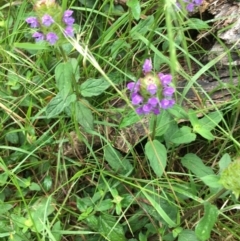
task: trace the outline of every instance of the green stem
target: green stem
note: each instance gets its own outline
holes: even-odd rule
[[[156,132],[157,124],[157,116],[156,115],[152,115],[151,118],[154,118],[152,130],[150,131],[152,131],[151,134],[151,139],[154,140]]]

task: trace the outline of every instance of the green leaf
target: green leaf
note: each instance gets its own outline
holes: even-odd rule
[[[211,27],[205,22],[207,21],[204,21],[199,18],[188,18],[187,22],[186,23],[186,24],[190,29],[203,30],[209,29]]]
[[[72,91],[72,79],[75,75],[75,69],[74,72],[72,66],[71,62],[65,62],[57,65],[57,66],[55,69],[55,74],[56,84],[58,89],[61,94],[63,99],[65,99]]]
[[[1,215],[8,212],[8,210],[10,210],[13,206],[13,205],[5,203],[0,203],[0,213]]]
[[[40,44],[36,43],[38,44],[34,43],[36,44],[32,43],[19,43],[15,42],[14,45],[14,47],[22,49],[31,50],[45,50],[50,49],[48,48],[50,47],[45,44]]]
[[[187,126],[182,126],[184,127],[181,127],[178,131],[173,134],[175,135],[172,135],[171,140],[174,144],[185,144],[190,143],[196,139],[196,136],[193,132],[192,134],[192,130],[191,128]]]
[[[220,173],[229,166],[229,165],[232,161],[230,156],[228,155],[230,154],[225,153],[222,157],[219,162]]]
[[[130,34],[133,39],[138,39],[138,35],[140,34],[144,36],[145,36],[148,31],[150,31],[151,27],[154,23],[154,19],[155,20],[153,15],[148,16],[146,19],[140,21],[136,26],[131,29]]]
[[[201,126],[200,125],[196,125],[195,127],[194,125],[193,131],[199,134],[206,139],[210,141],[215,139],[215,138],[209,130],[205,129]]]
[[[122,119],[119,127],[122,128],[126,128],[124,127],[130,126],[136,123],[141,120],[139,116],[136,112],[135,110],[130,110],[128,114]]]
[[[181,160],[182,165],[185,167],[194,174],[198,177],[200,178],[209,175],[214,175],[214,174],[213,170],[209,167],[205,166],[203,162],[197,155],[190,153],[188,154],[186,154]]]
[[[167,111],[166,110],[162,110],[161,114],[156,116],[155,117],[150,119],[150,129],[152,132],[155,124],[155,137],[156,136],[160,136],[164,134],[168,129],[170,125],[171,117]],[[155,121],[156,122],[156,126],[155,123]]]
[[[113,207],[113,203],[111,199],[105,199],[101,201],[95,206],[95,211],[103,212],[106,211],[111,210]]]
[[[124,174],[132,170],[132,166],[128,159],[123,159],[123,158],[119,151],[118,151],[112,147],[108,145],[104,147],[104,157],[105,159],[114,171],[120,173]]]
[[[209,240],[210,236],[210,234],[217,220],[218,214],[218,210],[216,206],[209,204],[211,203],[206,202],[204,205],[204,215],[199,222],[196,227],[195,232],[196,235],[200,241],[204,241]]]
[[[80,77],[80,73],[79,64],[77,60],[78,59],[72,58],[70,58],[69,61],[70,65],[71,64],[73,72],[74,77],[76,81],[77,83],[77,81]]]
[[[109,240],[126,241],[126,240],[123,228],[117,220],[117,219],[112,216],[108,215],[100,215],[98,219],[99,227],[99,228],[97,231],[101,233],[103,237],[107,238],[107,240]]]
[[[118,40],[114,41],[111,47],[111,54],[113,59],[115,59],[122,48],[124,51],[125,54],[130,48],[131,47],[130,44],[129,44],[123,39],[116,39]]]
[[[179,234],[178,241],[199,241],[194,231],[192,230],[184,229],[186,230],[184,230]]]
[[[43,188],[47,191],[49,191],[52,187],[52,182],[53,184],[51,176],[45,176],[44,180],[43,181]]]
[[[92,111],[88,108],[89,104],[86,100],[81,100],[81,103],[79,100],[75,105],[75,113],[77,121],[83,128],[88,129],[93,129],[93,123],[94,119],[93,118]]]
[[[126,3],[127,5],[131,10],[133,16],[135,20],[139,20],[140,18],[141,12],[141,8],[140,1],[138,0],[128,0]]]
[[[222,113],[218,111],[214,112],[212,112],[205,116],[199,120],[199,124],[202,125],[200,126],[210,131],[214,129],[222,119]]]
[[[60,93],[58,93],[48,104],[46,108],[46,114],[47,118],[51,118],[55,117],[63,111],[65,107],[68,107],[71,103],[76,101],[76,96],[77,95],[73,94],[69,96],[68,96],[64,99],[62,94]]]
[[[218,175],[214,174],[212,175],[208,175],[200,178],[206,185],[212,188],[222,188],[222,186],[219,181],[220,179],[220,177]]]
[[[148,159],[150,163],[150,165],[152,169],[158,177],[161,177],[164,171],[166,166],[167,156],[167,152],[164,146],[159,141],[155,140],[151,141],[153,142],[148,141],[145,146],[145,152]]]
[[[82,96],[87,97],[97,96],[104,92],[110,85],[108,81],[107,82],[104,78],[100,78],[98,79],[89,79],[82,83],[80,87],[80,91]]]
[[[18,133],[13,131],[14,130],[9,130],[7,134],[6,135],[6,140],[12,144],[18,144],[19,140],[19,138]]]
[[[41,189],[39,185],[37,183],[33,182],[32,182],[29,187],[30,190],[33,191],[40,191]]]

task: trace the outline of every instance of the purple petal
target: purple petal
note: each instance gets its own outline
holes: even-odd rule
[[[39,25],[38,21],[36,17],[29,17],[25,20],[29,25],[30,23],[30,27],[35,28],[37,28]]]
[[[159,101],[160,100],[156,97],[152,97],[148,99],[148,105],[149,103],[152,107],[156,107],[158,105]]]
[[[151,111],[156,115],[160,114],[160,108],[155,108]]]
[[[172,96],[175,91],[176,90],[172,87],[165,87],[163,90],[163,95],[166,96]]]
[[[35,38],[36,42],[38,42],[44,40],[44,34],[43,34],[39,32],[34,32],[36,33],[33,33],[32,37]]]
[[[42,24],[48,27],[53,23],[54,23],[54,21],[52,17],[50,15],[46,14],[42,17]]]
[[[158,76],[163,86],[169,85],[171,83],[172,79],[172,75],[168,74],[159,73]]]
[[[163,109],[167,109],[172,107],[175,103],[175,101],[171,99],[172,100],[164,99],[160,101],[161,105],[162,110]]]
[[[63,17],[70,17],[72,15],[73,11],[71,10],[66,10],[65,12],[64,10]]]
[[[131,82],[127,84],[127,88],[133,93],[137,93],[140,89],[140,82],[138,81],[136,82]]]
[[[136,112],[139,116],[140,115],[144,114],[143,108],[142,107],[138,107],[136,110]]]
[[[133,105],[137,105],[143,102],[143,97],[140,95],[136,93],[135,93],[133,94],[132,95],[132,103]]]
[[[66,36],[73,37],[74,35],[74,31],[72,27],[73,26],[67,26],[64,31],[64,34],[65,32]]]
[[[189,3],[186,8],[188,10],[186,11],[193,12],[194,11],[194,7],[195,5],[193,3]]]
[[[142,108],[142,109],[145,115],[146,114],[147,114],[151,112],[152,108],[153,107],[149,104],[144,104]]]
[[[143,71],[145,74],[152,71],[152,64],[151,59],[146,59],[143,65]]]
[[[195,4],[198,6],[202,4],[202,0],[194,0]]]
[[[63,22],[68,25],[72,25],[75,21],[76,20],[72,17],[63,17]]]
[[[52,45],[54,45],[58,39],[58,37],[55,33],[51,32],[49,32],[46,36],[46,40]]]
[[[153,84],[149,84],[147,87],[147,91],[152,95],[156,94],[157,90],[157,85]]]

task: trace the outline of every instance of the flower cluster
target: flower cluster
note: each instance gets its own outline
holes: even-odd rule
[[[136,82],[131,82],[127,84],[127,88],[131,91],[131,101],[134,106],[136,106],[136,111],[138,115],[145,114],[154,113],[155,115],[159,114],[161,109],[167,109],[172,107],[175,103],[173,96],[175,89],[170,86],[172,81],[172,77],[170,74],[166,74],[160,73],[156,74],[152,72],[152,63],[150,59],[146,59],[143,66],[143,72],[145,76],[141,78]]]
[[[178,1],[177,1],[176,5],[177,3],[177,8],[180,9],[181,9],[181,7],[182,5],[185,6],[187,11],[189,12],[193,12],[195,8],[196,7],[200,6],[202,4],[203,0],[182,0],[182,4]]]
[[[67,10],[63,12],[60,6],[56,4],[54,0],[46,0],[41,2],[41,4],[36,5],[34,9],[37,16],[32,16],[27,18],[26,21],[30,26],[32,28],[37,29],[32,35],[36,42],[43,41],[41,40],[46,40],[49,44],[54,45],[58,40],[63,39],[67,36],[68,37],[73,37],[74,35],[73,24],[75,20],[72,16],[73,12],[72,10]],[[61,28],[65,31],[62,33]]]

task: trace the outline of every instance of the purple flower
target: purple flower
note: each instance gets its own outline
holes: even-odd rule
[[[30,23],[30,27],[35,28],[37,28],[39,25],[38,21],[36,17],[29,17],[25,20],[29,25]]]
[[[170,84],[172,80],[172,76],[169,74],[167,74],[159,73],[158,76],[163,86],[166,86]]]
[[[54,45],[58,39],[58,37],[55,33],[51,32],[49,32],[46,36],[46,40],[52,45]]]
[[[63,17],[70,17],[72,15],[73,11],[71,10],[66,10],[65,12],[64,10]]]
[[[133,93],[137,93],[140,89],[140,85],[139,81],[135,82],[131,82],[127,84],[127,88]]]
[[[186,7],[187,11],[189,12],[193,12],[194,10],[195,5],[193,3],[189,3]]]
[[[152,97],[148,99],[148,103],[153,107],[156,107],[159,103],[159,99],[156,97]]]
[[[144,74],[148,73],[152,71],[152,64],[151,59],[146,59],[143,65],[143,70]]]
[[[35,38],[36,42],[38,42],[44,40],[44,34],[43,34],[39,32],[34,32],[36,33],[33,33],[32,37]]]
[[[167,109],[172,107],[175,103],[175,101],[173,100],[164,99],[160,101],[161,107],[163,109]]]
[[[202,0],[194,0],[195,4],[198,6],[202,4]]]
[[[75,36],[74,35],[74,31],[72,27],[73,26],[67,26],[64,31],[65,35],[71,37]]]
[[[157,90],[157,85],[155,84],[149,84],[147,87],[147,91],[152,95],[156,94]]]
[[[143,97],[139,94],[136,93],[132,94],[132,103],[133,105],[137,105],[143,102]]]
[[[176,90],[172,87],[165,87],[163,90],[163,95],[166,96],[172,96],[175,91]]]
[[[74,22],[75,21],[73,17],[71,17],[71,16],[73,12],[72,10],[66,10],[63,14],[63,18],[62,19],[64,23],[68,25],[72,25]]]
[[[151,104],[144,104],[142,107],[142,109],[144,113],[145,114],[149,114],[151,112],[152,108]]]
[[[54,23],[54,21],[52,17],[50,15],[46,14],[42,17],[42,24],[48,27],[53,23]]]

